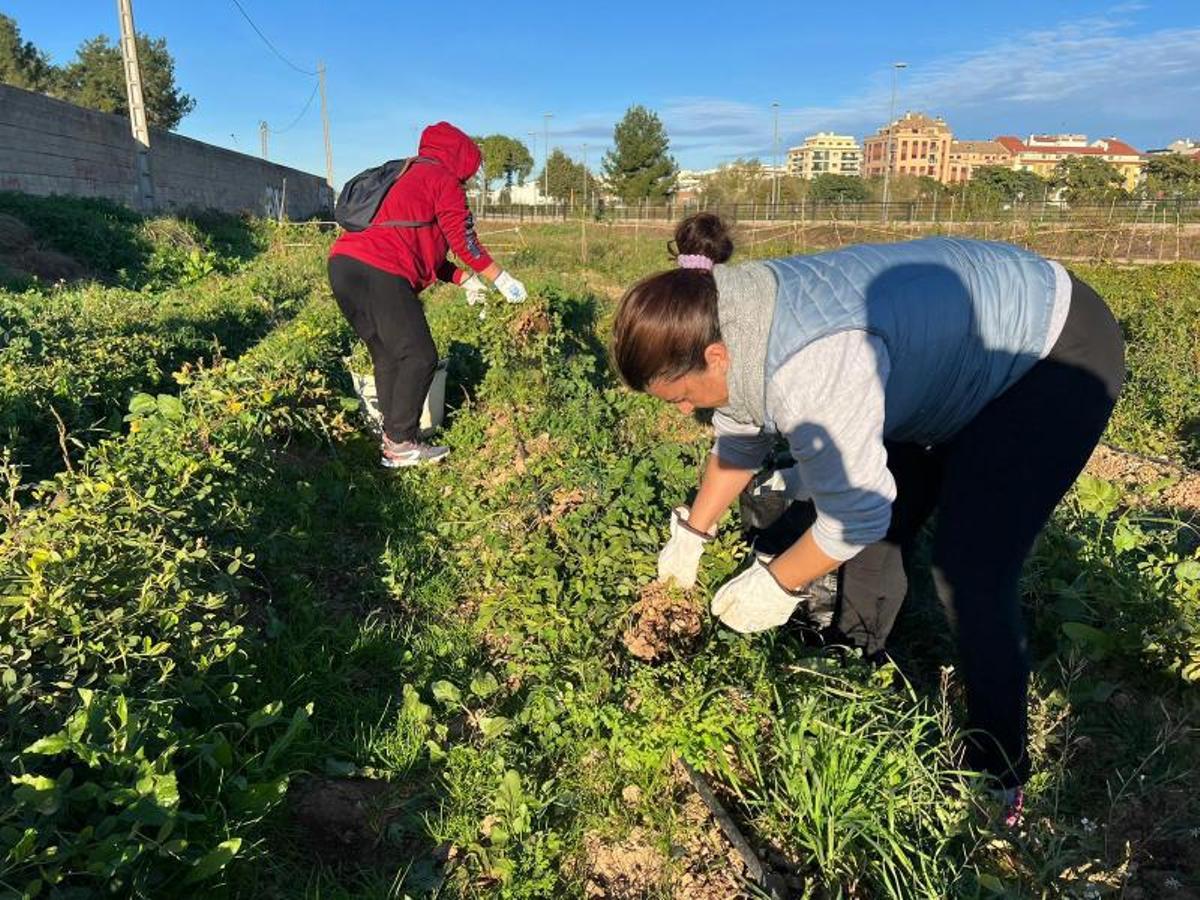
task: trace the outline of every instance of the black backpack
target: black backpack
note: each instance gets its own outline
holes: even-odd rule
[[[362,171],[346,182],[336,201],[334,216],[337,223],[345,230],[356,232],[364,230],[374,225],[409,228],[414,228],[432,225],[434,221],[394,221],[372,222],[389,189],[413,164],[434,162],[421,156],[386,161],[381,165]]]

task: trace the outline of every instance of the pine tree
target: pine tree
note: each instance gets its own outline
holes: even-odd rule
[[[46,54],[27,41],[23,41],[17,23],[10,17],[0,14],[0,82],[29,90],[45,92],[51,87],[54,71]]]
[[[669,154],[669,142],[664,126],[656,114],[639,105],[629,108],[623,118],[614,128],[614,148],[604,155],[602,167],[609,189],[627,203],[644,199],[659,200],[667,198],[674,192],[677,169],[675,161]]]

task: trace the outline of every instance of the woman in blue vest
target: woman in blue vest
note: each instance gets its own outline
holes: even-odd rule
[[[957,635],[968,706],[968,763],[997,777],[1010,802],[1009,817],[1018,819],[1029,765],[1026,748],[1028,655],[1018,596],[1018,577],[1035,538],[1088,459],[1106,427],[1124,378],[1124,352],[1119,327],[1099,296],[1060,265],[1009,244],[943,238],[860,246],[820,254],[728,265],[734,245],[717,217],[701,213],[680,223],[675,236],[678,268],[650,276],[628,290],[614,323],[613,359],[627,384],[677,406],[683,413],[714,409],[715,445],[691,508],[676,509],[659,563],[659,577],[693,582],[703,547],[721,515],[748,484],[777,440],[785,439],[817,513],[815,524],[787,550],[769,561],[759,559],[715,593],[712,612],[736,631],[752,632],[783,625],[804,597],[804,589],[872,544],[904,542],[937,510],[933,555],[935,581]]]

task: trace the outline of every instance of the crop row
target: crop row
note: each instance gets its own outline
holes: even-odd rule
[[[103,440],[90,449],[76,469],[26,492],[14,467],[7,466],[6,531],[0,539],[0,678],[4,686],[3,766],[8,782],[0,795],[0,882],[26,893],[71,886],[142,894],[198,882],[219,870],[238,849],[226,819],[252,817],[283,790],[281,755],[303,725],[307,712],[266,704],[249,709],[243,695],[256,674],[245,643],[255,633],[255,548],[245,543],[286,448],[328,441],[346,427],[343,406],[328,384],[345,348],[346,333],[334,306],[318,297],[242,358],[176,375],[184,386],[179,396],[142,397],[134,405],[127,433]]]
[[[97,435],[117,430],[132,392],[174,391],[169,374],[183,366],[238,355],[295,311],[320,277],[313,265],[306,269],[288,268],[267,256],[235,276],[213,276],[161,293],[138,292],[94,284],[78,288],[0,295],[0,434],[10,453],[10,461],[26,467],[33,478],[48,474],[62,467]]]

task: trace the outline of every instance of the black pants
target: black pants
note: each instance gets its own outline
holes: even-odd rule
[[[410,282],[349,257],[336,255],[329,259],[328,270],[332,291],[343,314],[366,345],[372,358],[377,393],[387,436],[398,443],[418,439],[420,415],[437,365],[437,353],[422,306]]]
[[[967,764],[991,773],[1007,787],[1023,782],[1030,771],[1027,750],[1027,691],[1030,666],[1018,584],[1023,564],[1044,524],[1083,468],[1106,427],[1124,378],[1124,348],[1118,325],[1103,301],[1090,287],[1072,277],[1071,307],[1064,328],[1050,353],[944,446],[888,445],[889,464],[898,489],[888,541],[899,543],[913,536],[934,509],[938,512],[932,547],[935,584],[956,633],[968,711]]]

